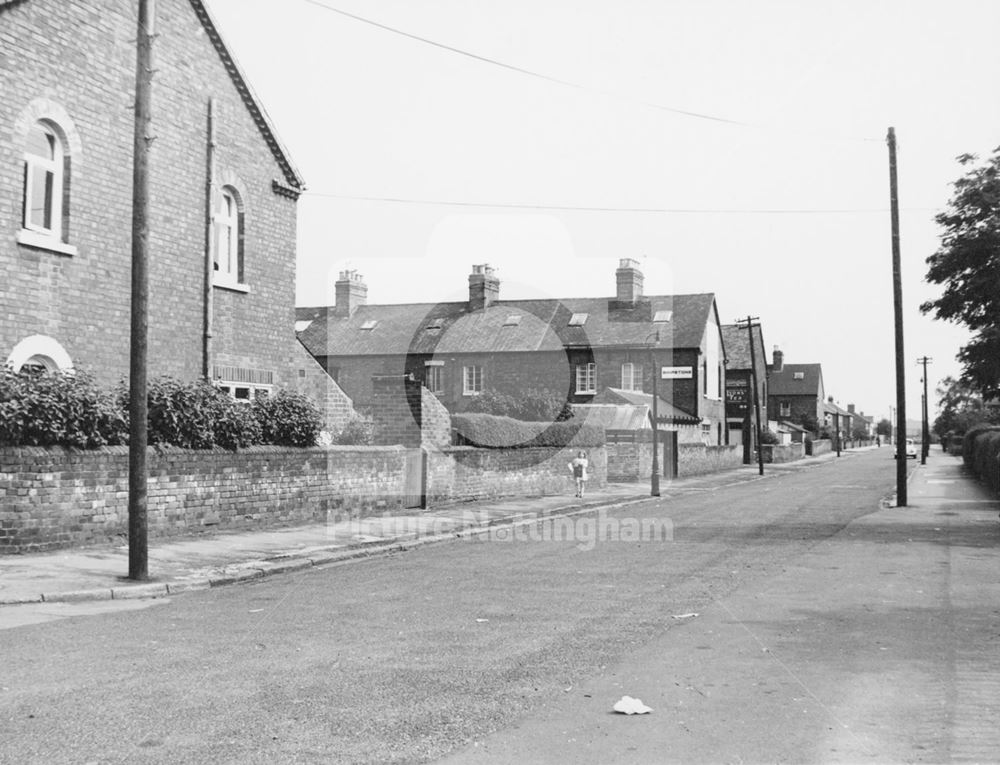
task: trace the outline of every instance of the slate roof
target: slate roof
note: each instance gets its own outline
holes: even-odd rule
[[[726,369],[731,370],[751,370],[750,345],[747,329],[734,324],[721,327],[727,362]],[[767,365],[767,358],[760,325],[755,325],[753,329],[754,341],[754,351],[757,356],[758,364]]]
[[[336,317],[332,307],[297,308],[296,320],[312,320],[298,337],[314,356],[352,356],[447,353],[484,353],[530,351],[560,351],[568,347],[635,347],[650,344],[658,348],[699,348],[710,316],[714,317],[714,294],[708,293],[691,295],[655,296],[641,299],[634,306],[606,298],[583,298],[498,301],[484,311],[471,311],[467,302],[359,306],[351,317]],[[672,310],[671,321],[653,323],[656,311]],[[572,314],[588,314],[583,326],[569,326]],[[660,340],[654,343],[649,334],[658,329]],[[521,316],[517,323],[510,322],[512,316]],[[361,328],[375,321],[373,329]]]
[[[821,364],[789,364],[785,363],[780,372],[770,371],[768,376],[769,396],[789,396],[800,395],[817,396],[823,393]],[[803,379],[799,380],[794,379],[795,372],[803,372]]]
[[[275,189],[296,197],[305,189],[304,180],[292,162],[271,121],[240,67],[219,32],[212,15],[202,0],[188,0],[206,32],[249,113],[281,169],[288,187]],[[29,1],[27,0],[0,0],[0,12]]]
[[[638,391],[628,391],[612,388],[608,388],[595,396],[591,403],[608,404],[627,404],[637,406],[645,406],[650,413],[652,409],[653,395]],[[674,424],[697,425],[701,422],[700,418],[687,412],[657,396],[657,422],[666,422]]]
[[[574,404],[573,409],[577,417],[586,418],[587,424],[599,424],[606,430],[634,431],[651,429],[649,405],[609,404]]]

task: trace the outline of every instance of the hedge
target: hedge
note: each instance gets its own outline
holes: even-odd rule
[[[1000,427],[994,426],[981,426],[970,429],[963,438],[962,454],[964,463],[978,478],[985,481],[990,488],[996,493],[1000,493],[1000,435]]]
[[[561,422],[530,422],[518,420],[509,417],[475,413],[452,414],[451,421],[455,437],[455,444],[488,448],[515,448],[580,446],[595,447],[605,445],[605,432],[602,426],[571,421]]]

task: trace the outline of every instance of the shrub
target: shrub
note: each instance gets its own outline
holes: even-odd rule
[[[457,445],[468,445],[489,448],[527,448],[531,447],[600,446],[605,443],[604,427],[570,422],[526,422],[508,417],[477,413],[466,413],[451,416]]]
[[[528,388],[516,394],[508,393],[492,389],[486,389],[469,403],[466,412],[504,416],[519,420],[534,422],[558,422],[565,421],[573,417],[572,408],[565,398],[551,391],[534,388]]]
[[[58,445],[79,448],[90,448],[123,443],[127,438],[127,424],[113,396],[100,390],[86,373],[56,373],[14,372],[8,368],[0,371],[0,445],[9,446],[31,445],[42,446]]]
[[[371,420],[360,416],[356,416],[349,420],[337,435],[333,438],[333,443],[340,445],[371,445],[374,440],[373,424]]]
[[[316,445],[322,423],[320,413],[308,398],[300,394],[283,390],[272,397],[254,400],[253,411],[261,427],[263,443],[300,447],[310,447]]]
[[[150,382],[147,387],[148,412],[147,441],[149,445],[168,444],[187,449],[208,449],[215,445],[215,427],[217,422],[223,422],[227,416],[227,409],[239,405],[207,381],[183,382],[170,377],[160,377]]]
[[[778,444],[780,440],[778,436],[768,428],[761,429],[760,439],[760,443],[764,445],[774,445]]]

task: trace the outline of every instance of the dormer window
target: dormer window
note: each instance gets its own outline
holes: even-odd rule
[[[794,372],[793,375],[793,379],[796,380],[804,380],[804,372]]]
[[[361,325],[360,329],[368,331],[373,330],[377,326],[378,322],[377,320],[367,320]]]
[[[573,313],[569,319],[568,326],[583,326],[586,322],[588,318],[589,314],[587,313]]]
[[[521,315],[509,315],[506,319],[503,326],[518,326],[520,323],[522,318]]]
[[[653,321],[654,323],[663,322],[668,322],[672,320],[672,310],[659,310],[654,313]]]

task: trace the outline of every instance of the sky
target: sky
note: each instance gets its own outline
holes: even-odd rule
[[[933,411],[937,381],[961,370],[954,356],[969,335],[961,328],[921,315],[918,306],[941,290],[924,282],[925,259],[940,246],[934,216],[947,206],[963,152],[986,156],[999,144],[1000,4],[992,0],[840,0],[836,3],[799,0],[503,0],[207,0],[223,36],[277,129],[308,188],[298,203],[297,305],[333,305],[333,284],[342,269],[363,274],[370,304],[464,300],[472,264],[488,263],[497,271],[503,298],[613,296],[619,258],[639,260],[647,294],[713,292],[724,324],[749,315],[760,317],[766,347],[781,347],[786,363],[822,363],[826,393],[875,417],[888,416],[896,401],[887,129],[893,125],[897,138],[908,419],[920,417],[920,356],[932,357],[928,375]]]

